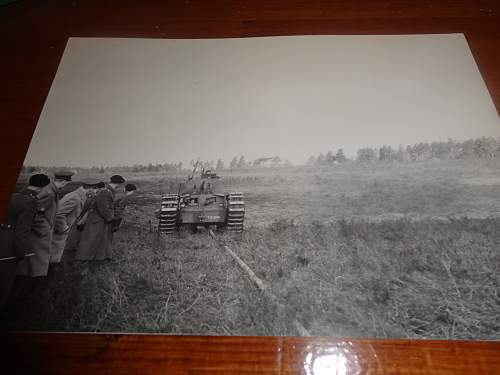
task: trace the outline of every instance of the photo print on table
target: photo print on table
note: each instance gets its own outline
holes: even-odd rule
[[[499,303],[500,273],[500,119],[462,33],[439,35],[306,36],[189,40],[70,38],[35,131],[2,230],[2,316],[8,330],[131,332],[218,335],[302,335],[379,338],[500,339]]]

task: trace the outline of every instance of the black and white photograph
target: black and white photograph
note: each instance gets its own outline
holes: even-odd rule
[[[345,338],[500,339],[500,120],[464,34],[429,34],[425,35],[333,35],[214,39],[70,38],[40,116],[8,208],[0,222],[0,289],[1,329],[20,331],[112,332],[247,336],[323,336]]]

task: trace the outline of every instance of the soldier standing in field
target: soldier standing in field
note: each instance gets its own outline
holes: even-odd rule
[[[122,186],[125,181],[122,176],[115,175],[111,177],[110,182],[105,188],[98,192],[89,210],[76,255],[76,259],[81,260],[100,260],[111,259],[112,255],[112,241],[113,235],[112,230],[112,224],[114,217],[114,201],[116,191]]]
[[[10,205],[8,209],[4,220],[0,227],[0,312],[5,307],[12,287],[14,282],[19,261],[25,257],[34,255],[33,236],[32,229],[33,221],[37,213],[37,201],[36,196],[42,189],[50,183],[50,179],[44,174],[34,174],[29,180],[27,188],[20,192],[13,194]]]
[[[105,183],[101,181],[96,184],[94,188],[87,191],[86,195],[86,199],[81,212],[70,231],[67,241],[66,240],[65,250],[76,250],[80,241],[81,237],[89,211],[90,207],[92,207],[94,199],[98,192],[105,188]]]
[[[50,263],[60,263],[70,231],[75,222],[82,212],[88,196],[92,194],[99,181],[96,179],[86,179],[79,188],[67,194],[59,201],[55,220],[53,237],[52,238]]]
[[[36,277],[47,276],[49,267],[51,252],[52,237],[59,198],[59,190],[63,188],[67,183],[71,181],[72,172],[66,171],[59,171],[54,174],[54,181],[43,188],[37,196],[37,214],[33,220],[32,231],[34,233],[33,240],[33,248],[35,255],[31,257],[23,259],[19,265],[18,274],[23,276]]]
[[[115,217],[112,223],[112,233],[117,232],[123,220],[123,214],[126,207],[128,203],[129,198],[135,193],[137,189],[134,184],[125,184],[125,194],[120,196],[117,195],[115,198],[114,207],[114,213]]]

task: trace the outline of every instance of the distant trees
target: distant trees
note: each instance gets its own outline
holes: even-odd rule
[[[446,141],[448,142],[432,142],[430,145],[431,150],[433,157],[440,159],[454,159],[456,156],[456,151],[457,149],[454,142],[451,140]]]
[[[335,160],[340,163],[342,163],[346,161],[347,160],[344,154],[343,149],[339,148],[335,156]]]
[[[362,148],[358,150],[356,160],[359,162],[371,162],[376,160],[377,158],[377,154],[376,149],[365,147],[367,148]]]
[[[445,141],[421,142],[410,145],[399,145],[397,149],[389,145],[385,145],[378,148],[366,147],[358,149],[356,155],[350,160],[358,163],[389,162],[413,162],[437,159],[453,160],[458,159],[483,159],[500,157],[500,138],[485,137],[460,141],[449,139]],[[49,173],[61,168],[78,171],[89,171],[94,174],[125,173],[156,172],[183,172],[183,162],[178,163],[148,164],[137,164],[129,166],[93,166],[89,168],[85,168],[66,166],[40,166],[26,165],[22,166],[22,172],[31,174],[37,171],[42,171]],[[227,168],[232,170],[256,168],[279,168],[293,166],[290,161],[279,156],[261,157],[254,160],[247,160],[244,154],[232,158],[230,162],[226,164],[221,158],[209,161],[191,160],[186,167],[189,171],[197,164],[198,168],[213,169],[221,171]],[[341,148],[336,151],[332,150],[321,152],[317,155],[312,155],[307,159],[306,166],[313,167],[333,165],[349,161]]]
[[[242,169],[246,168],[247,166],[247,164],[244,156],[242,155],[239,159],[238,163],[237,164],[237,168]]]
[[[327,165],[334,164],[335,160],[335,157],[332,151],[328,151],[324,158],[324,163],[329,164]]]
[[[347,159],[342,149],[338,149],[336,153],[330,150],[325,154],[321,153],[317,156],[310,156],[305,164],[308,166],[326,166],[346,162]]]
[[[379,160],[382,161],[391,161],[396,159],[396,152],[390,147],[392,146],[387,146],[383,145],[379,150]]]
[[[220,157],[217,161],[212,160],[208,161],[199,160],[192,159],[188,164],[188,169],[191,170],[197,165],[197,170],[206,169],[221,171],[227,169],[239,169],[261,168],[272,167],[283,167],[292,166],[291,162],[278,156],[260,158],[250,161],[246,159],[245,155],[239,155],[232,158],[227,165]],[[175,171],[182,171],[183,163],[172,164],[166,163],[162,165],[161,164],[135,165],[131,167],[113,167],[113,170],[129,171],[134,172],[155,172],[164,171],[168,172]]]
[[[492,158],[496,156],[497,151],[499,148],[500,144],[498,144],[494,138],[487,138],[483,137],[475,140],[474,142],[473,151],[474,155],[479,158],[488,158],[486,157]]]
[[[421,142],[410,145],[399,145],[396,150],[388,144],[378,148],[365,147],[358,149],[354,161],[361,163],[374,162],[412,162],[429,160],[434,159],[446,159],[450,160],[457,159],[482,158],[494,158],[500,156],[500,138],[496,139],[492,137],[483,137],[475,139],[471,139],[463,141],[455,141],[451,139],[429,143],[425,142]],[[327,151],[326,154],[322,152],[317,156],[313,155],[308,158],[305,166],[326,166],[348,161],[341,148],[335,154],[331,151]]]
[[[322,153],[320,153],[316,159],[316,166],[321,166],[326,164],[326,156]]]
[[[252,161],[247,161],[244,155],[233,157],[229,165],[229,169],[248,169],[252,168],[285,167],[292,165],[290,161],[283,159],[279,156],[268,157],[264,157],[258,158]]]
[[[396,160],[400,162],[404,162],[409,160],[409,156],[404,146],[403,145],[399,145],[398,149],[395,156]]]
[[[412,161],[416,161],[427,160],[432,158],[432,150],[429,144],[427,143],[422,143],[422,142],[409,147],[408,150]]]
[[[238,166],[238,160],[236,156],[234,157],[233,158],[230,163],[230,169],[236,169]]]
[[[141,164],[137,164],[130,166],[101,167],[99,170],[100,173],[103,173],[111,171],[116,172],[130,172],[134,173],[147,172],[173,172],[182,171],[183,163],[179,162],[180,163],[172,163],[156,164],[150,163],[146,165]]]

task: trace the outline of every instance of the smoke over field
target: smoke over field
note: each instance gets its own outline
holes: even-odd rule
[[[500,230],[500,158],[459,160],[431,160],[420,162],[346,163],[324,167],[299,167],[226,171],[220,173],[225,191],[244,191],[246,200],[245,231],[240,235],[225,233],[212,239],[205,230],[194,234],[183,231],[172,236],[157,236],[155,214],[162,193],[171,191],[184,176],[178,174],[134,173],[124,177],[138,185],[139,193],[127,208],[124,225],[114,238],[114,260],[105,263],[77,262],[72,252],[66,252],[62,263],[43,285],[41,293],[23,301],[18,299],[9,312],[11,329],[160,332],[178,334],[265,335],[297,335],[292,322],[295,318],[313,335],[365,337],[460,338],[500,339]],[[264,281],[283,309],[254,286],[221,245],[228,245]]]

